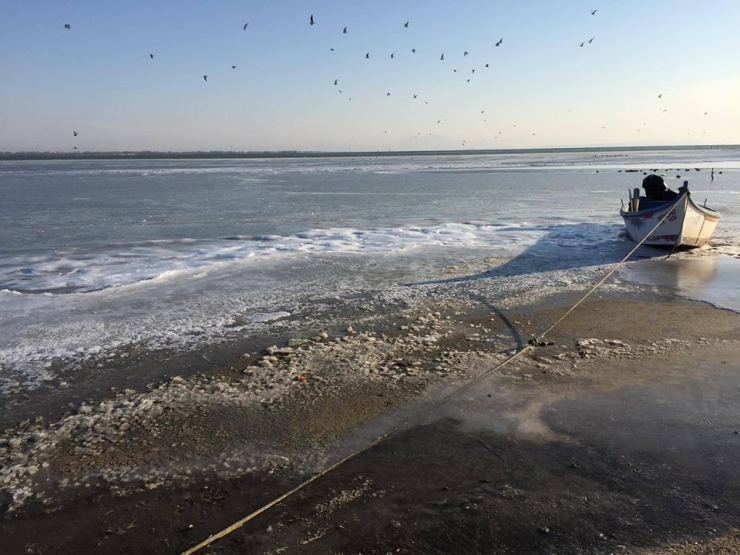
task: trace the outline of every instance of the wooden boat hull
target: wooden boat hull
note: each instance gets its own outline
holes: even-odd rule
[[[634,242],[654,246],[677,247],[681,246],[692,247],[699,247],[707,243],[711,237],[720,219],[720,212],[696,204],[692,201],[689,191],[684,191],[675,201],[671,201],[643,210],[633,211],[622,209],[620,213],[624,220],[628,235]],[[664,221],[655,229],[653,228],[665,217]]]

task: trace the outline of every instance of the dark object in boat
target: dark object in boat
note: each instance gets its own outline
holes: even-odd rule
[[[646,197],[648,200],[661,201],[667,201],[674,200],[678,197],[678,193],[669,189],[665,183],[662,177],[652,174],[646,177],[643,181],[642,186],[645,191]]]

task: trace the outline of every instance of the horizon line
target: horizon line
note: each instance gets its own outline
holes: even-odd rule
[[[279,150],[184,150],[180,151],[164,150],[73,151],[0,151],[0,159],[6,160],[19,159],[97,158],[116,157],[140,158],[153,157],[159,158],[174,157],[205,158],[223,157],[227,158],[238,157],[328,157],[366,156],[443,155],[537,152],[582,151],[626,150],[693,149],[701,149],[740,148],[740,144],[717,144],[713,145],[657,145],[566,147],[515,148],[495,149],[435,149],[413,150],[368,150],[344,151],[283,149]]]

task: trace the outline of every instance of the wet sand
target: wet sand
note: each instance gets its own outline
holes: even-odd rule
[[[0,435],[0,535],[4,553],[181,553],[397,426],[397,432],[199,552],[206,553],[740,553],[740,419],[740,314],[647,289],[630,297],[604,294],[588,300],[547,336],[553,343],[536,348],[496,371],[490,372],[562,315],[579,298],[574,292],[532,308],[504,313],[485,305],[436,300],[414,313],[388,315],[371,328],[346,327],[309,338],[294,338],[195,374],[181,375],[138,391],[122,385],[103,398],[12,425]],[[460,387],[481,376],[474,386],[455,394]]]

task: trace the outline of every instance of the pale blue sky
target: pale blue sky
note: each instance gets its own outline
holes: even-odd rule
[[[644,0],[418,1],[386,0],[369,2],[280,0],[265,2],[187,0],[106,2],[87,0],[37,0],[0,3],[0,150],[160,150],[369,150],[721,144],[740,144],[740,2],[736,0]]]

